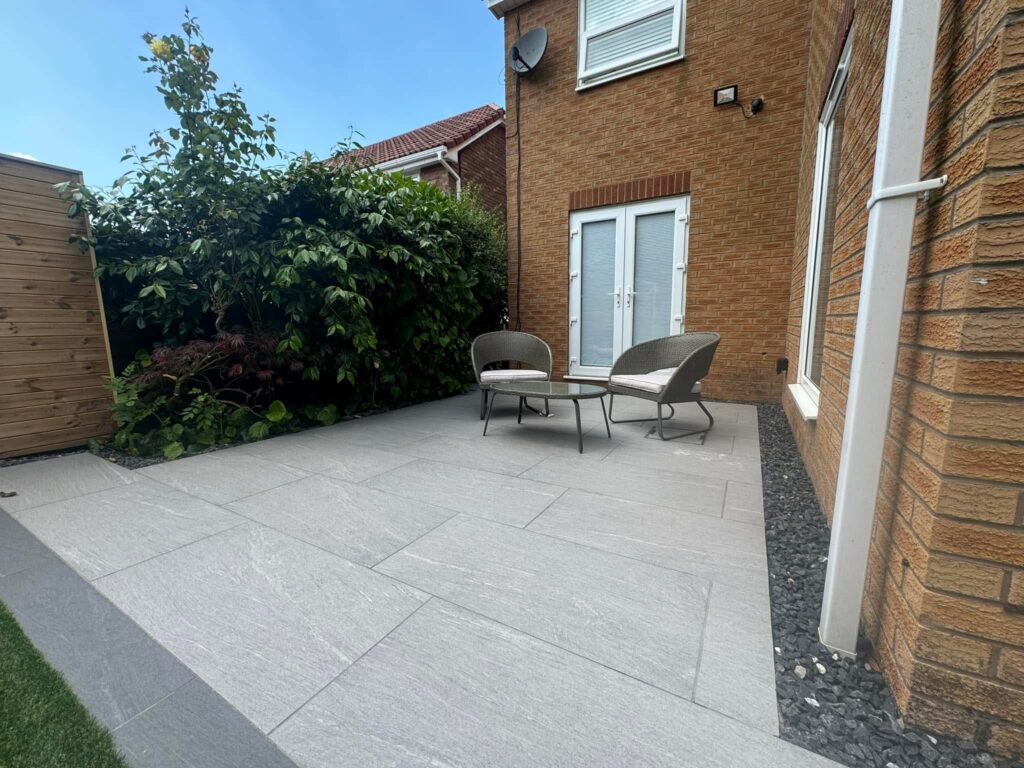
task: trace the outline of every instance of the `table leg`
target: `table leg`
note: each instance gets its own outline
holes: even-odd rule
[[[603,396],[598,398],[601,405],[607,432],[609,439],[611,438],[610,429],[607,412],[606,412],[603,400]]]
[[[582,430],[581,425],[580,408],[578,400],[573,400],[575,411],[578,439],[578,450],[581,455],[583,451]]]
[[[497,392],[491,391],[490,400],[487,410],[485,422],[483,429],[483,436],[486,436],[488,426],[491,413],[496,396]]]
[[[522,419],[523,409],[526,398],[521,396],[519,399],[517,424],[522,424]]]

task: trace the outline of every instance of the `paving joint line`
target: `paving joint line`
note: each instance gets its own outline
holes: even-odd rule
[[[435,597],[431,595],[380,638],[368,648],[354,659],[300,705],[276,725],[267,731],[265,735],[269,737],[279,728],[294,716],[362,659],[402,626],[432,600]]]

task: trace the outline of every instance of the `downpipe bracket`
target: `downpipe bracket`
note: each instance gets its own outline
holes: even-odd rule
[[[877,203],[886,199],[915,195],[935,189],[944,187],[948,182],[948,174],[926,180],[879,189],[873,192],[866,206],[869,211]]]

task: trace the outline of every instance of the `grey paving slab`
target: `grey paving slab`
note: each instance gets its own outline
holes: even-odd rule
[[[711,590],[695,696],[696,702],[771,734],[778,734],[778,712],[770,615],[767,600],[716,582]]]
[[[124,568],[239,524],[243,519],[219,507],[155,481],[144,479],[135,483],[26,510],[15,515],[21,522],[84,577],[91,580]]]
[[[368,480],[367,484],[383,491],[512,525],[526,525],[564,491],[564,486],[512,477],[490,472],[431,461],[421,460]]]
[[[723,514],[725,518],[763,526],[764,522],[763,503],[763,489],[761,485],[753,485],[730,481],[727,487]]]
[[[0,509],[0,578],[42,563],[57,560],[52,552],[18,522],[2,509]]]
[[[329,477],[312,476],[229,504],[228,508],[246,517],[363,565],[372,566],[454,515],[454,511]]]
[[[380,416],[370,416],[365,418],[356,419],[317,430],[317,436],[344,444],[359,446],[366,446],[386,450],[398,448],[425,437],[430,433],[412,429],[410,425],[395,422],[391,425],[382,422]]]
[[[376,567],[380,571],[431,593],[679,695],[691,696],[708,590],[706,580],[465,515],[454,518]]]
[[[3,499],[3,507],[12,514],[29,508],[134,482],[133,473],[119,466],[88,453],[78,453],[0,468],[0,490],[18,494]]]
[[[549,456],[557,456],[590,460],[601,460],[623,442],[617,438],[613,425],[612,439],[608,438],[603,424],[589,429],[585,423],[583,427],[583,455],[578,454],[578,441],[575,423],[551,421],[531,420],[519,426],[514,421],[503,426],[491,426],[488,430],[488,434],[483,440],[487,443],[494,443],[534,452],[539,459]]]
[[[386,577],[256,523],[247,523],[94,582],[110,599],[265,732],[271,729],[423,603],[425,596]]]
[[[143,468],[137,471],[172,487],[216,504],[224,504],[301,478],[307,475],[305,471],[292,467],[288,467],[237,451],[218,451]]]
[[[272,738],[305,768],[337,768],[379,766],[470,768],[497,766],[504,768],[623,768],[627,766],[667,768],[827,768],[836,764],[750,727],[469,612],[433,599],[273,733]]]
[[[768,589],[766,551],[763,529],[744,523],[609,497],[573,489],[568,491],[528,526],[527,530],[542,533],[710,579],[766,594]]]
[[[638,465],[628,465],[608,460],[597,462],[560,458],[547,458],[523,474],[523,478],[562,485],[619,498],[638,501],[721,517],[726,483],[719,479],[688,476],[680,472]]]
[[[525,445],[518,441],[504,439],[489,432],[487,439],[478,435],[475,439],[458,438],[441,435],[433,435],[409,444],[400,450],[412,457],[427,459],[514,476],[520,474],[543,459],[550,452],[539,446]]]
[[[295,763],[283,754],[277,746],[202,681],[193,680],[113,732],[115,742],[134,768],[295,768]]]
[[[31,641],[43,654],[49,663],[62,674],[74,692],[96,718],[108,728],[115,728],[159,701],[193,678],[192,672],[163,648],[66,565],[55,560],[0,579],[0,599],[7,605]]]
[[[703,447],[693,447],[673,441],[647,440],[624,442],[609,455],[607,461],[650,468],[657,468],[701,478],[711,478],[755,484],[761,484],[761,471],[759,459],[736,456],[728,453],[718,453]]]
[[[320,429],[310,433],[306,432],[274,438],[246,445],[233,450],[284,465],[353,482],[358,482],[410,462],[415,458],[398,453],[350,443],[341,438],[339,432],[333,439]]]
[[[752,437],[737,437],[733,439],[733,455],[752,458],[760,460],[760,444],[759,439],[756,435]]]
[[[404,409],[372,417],[377,424],[396,430],[409,430],[420,433],[445,435],[455,437],[477,437],[483,428],[480,422],[469,413],[457,417],[443,413],[429,412],[414,412],[410,409]]]

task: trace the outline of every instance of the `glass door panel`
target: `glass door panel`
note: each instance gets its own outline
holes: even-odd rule
[[[581,228],[581,262],[580,277],[581,283],[580,340],[580,365],[603,367],[612,365],[615,352],[615,305],[617,300],[615,279],[616,275],[617,237],[616,220],[585,222]]]
[[[632,344],[669,335],[671,331],[675,232],[675,211],[635,216],[634,233],[633,283],[627,286],[626,304],[632,311]]]

